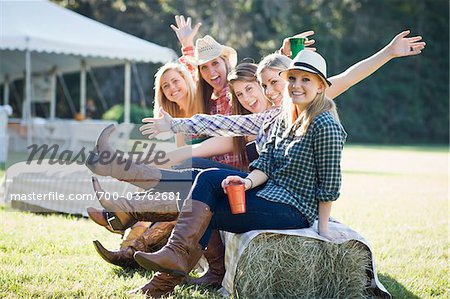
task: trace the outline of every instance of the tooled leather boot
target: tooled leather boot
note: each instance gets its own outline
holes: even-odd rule
[[[115,125],[111,124],[102,130],[97,140],[93,151],[90,152],[85,164],[94,174],[105,176],[110,176],[122,181],[127,182],[144,189],[148,189],[157,185],[161,177],[161,173],[158,168],[141,163],[133,162],[118,155],[111,147],[108,140],[111,134],[115,129]]]
[[[204,255],[208,262],[209,266],[208,270],[202,277],[198,278],[187,278],[188,283],[217,288],[220,288],[225,274],[225,263],[224,259],[225,255],[225,247],[223,244],[220,234],[218,230],[213,230],[210,237],[207,247],[206,251],[204,251]]]
[[[159,222],[154,224],[149,228],[139,237],[132,242],[130,246],[124,247],[117,251],[110,251],[104,248],[100,242],[96,240],[93,242],[96,250],[101,257],[107,262],[122,267],[127,267],[138,268],[139,266],[134,259],[133,256],[136,251],[153,252],[160,250],[167,242],[174,227],[177,222],[173,221],[171,222]]]
[[[179,213],[178,210],[178,204],[176,199],[164,200],[155,200],[151,192],[135,193],[132,198],[128,199],[124,197],[112,200],[108,199],[105,192],[101,187],[96,177],[92,177],[93,188],[100,203],[105,209],[113,215],[113,221],[108,221],[113,229],[125,229],[140,221],[158,222],[171,221],[177,219]]]
[[[122,241],[120,245],[120,248],[124,248],[133,245],[133,242],[144,234],[150,226],[152,224],[148,222],[139,222],[134,225],[128,230],[126,231],[122,237]]]
[[[198,261],[201,256],[203,251],[199,243],[200,239],[206,230],[213,215],[208,205],[200,201],[192,200],[191,204],[185,204],[170,238],[167,245],[160,250],[154,253],[145,253],[139,251],[135,253],[134,258],[140,265],[148,270],[163,272],[176,276],[186,276],[187,274]],[[199,256],[192,267],[189,263],[191,256]]]

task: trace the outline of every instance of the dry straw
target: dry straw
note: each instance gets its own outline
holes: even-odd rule
[[[262,234],[252,240],[242,255],[238,264],[235,279],[236,297],[241,298],[364,298],[369,296],[365,291],[368,278],[367,272],[370,268],[370,260],[369,253],[362,244],[352,241],[339,245],[303,237],[277,234]]]

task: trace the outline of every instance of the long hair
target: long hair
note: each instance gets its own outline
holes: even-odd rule
[[[194,82],[191,75],[185,67],[179,63],[169,62],[162,66],[155,75],[155,83],[154,87],[155,93],[154,114],[158,112],[160,107],[161,107],[173,117],[189,117],[197,113],[203,112],[201,102],[196,101],[195,98],[196,90]],[[182,111],[179,105],[175,103],[168,100],[164,93],[162,89],[161,82],[161,78],[168,70],[174,70],[178,72],[185,81],[187,88],[188,92],[186,100],[188,104],[187,107],[187,111]]]
[[[313,100],[303,111],[299,112],[295,104],[294,104],[289,100],[288,89],[286,86],[283,104],[284,114],[286,126],[286,129],[284,133],[284,137],[288,135],[294,123],[299,123],[300,127],[296,130],[295,134],[299,136],[305,135],[310,125],[317,116],[323,112],[329,111],[338,123],[340,122],[336,106],[334,101],[325,96],[325,90],[317,94]],[[324,82],[325,89],[327,86],[325,82]]]
[[[201,74],[200,70],[200,66],[197,67],[198,80],[196,86],[196,91],[195,100],[197,103],[201,103],[200,105],[202,109],[202,113],[204,113],[209,114],[211,110],[210,101],[212,97],[212,95],[214,91],[213,87],[206,82]],[[222,56],[219,57],[224,61],[224,62],[226,66],[226,70],[227,74],[230,72],[231,68],[230,64],[227,58]]]
[[[251,114],[251,112],[242,106],[238,99],[236,95],[232,84],[236,81],[253,82],[257,83],[256,75],[257,65],[253,63],[241,63],[233,70],[228,74],[227,78],[230,85],[230,90],[232,111],[234,115],[242,115]],[[248,159],[246,153],[246,140],[244,136],[238,137],[233,137],[233,152],[237,155],[241,165],[248,165]]]

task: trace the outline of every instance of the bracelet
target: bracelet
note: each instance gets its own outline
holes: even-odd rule
[[[251,190],[253,186],[253,182],[251,178],[247,177],[244,179],[248,179],[251,183],[251,186],[247,189],[249,190],[250,188]]]

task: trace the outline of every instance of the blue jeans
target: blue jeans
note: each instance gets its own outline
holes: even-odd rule
[[[246,191],[246,213],[242,214],[232,214],[228,201],[228,199],[221,186],[221,182],[229,175],[237,175],[242,177],[246,177],[247,173],[237,171],[221,169],[207,169],[198,173],[194,182],[192,193],[192,199],[203,202],[208,205],[214,214],[206,230],[199,243],[204,248],[207,246],[212,229],[216,229],[236,233],[242,233],[259,229],[295,229],[306,228],[310,226],[306,218],[293,206],[277,202],[273,202],[257,196],[257,192],[263,188],[265,184]]]

